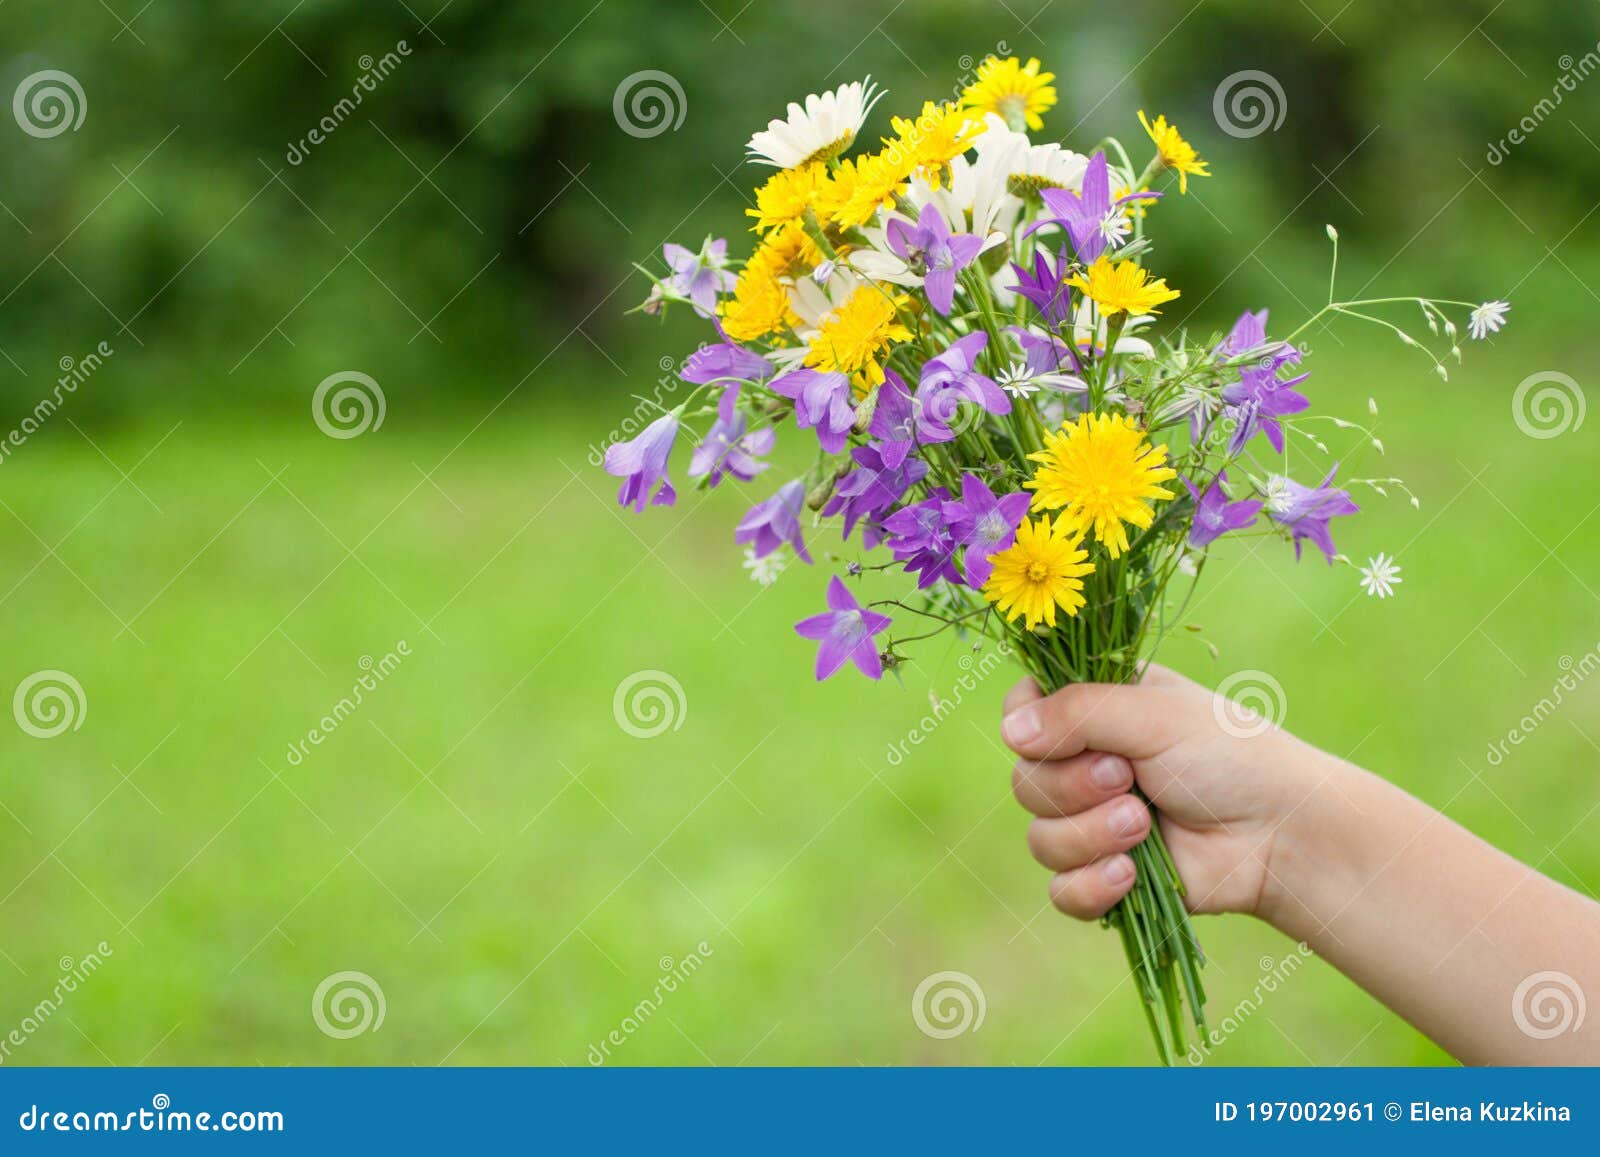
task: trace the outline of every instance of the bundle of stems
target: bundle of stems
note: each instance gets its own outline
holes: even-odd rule
[[[1168,1066],[1189,1051],[1187,1025],[1191,1024],[1202,1049],[1210,1039],[1204,1013],[1206,997],[1200,973],[1206,961],[1185,904],[1185,887],[1165,843],[1157,816],[1153,816],[1149,835],[1129,852],[1137,869],[1134,887],[1101,920],[1120,933],[1135,984],[1161,1061]],[[1142,673],[1138,657],[1150,619],[1142,610],[1150,603],[1152,584],[1158,589],[1166,584],[1142,566],[1136,549],[1121,561],[1130,565],[1108,567],[1091,578],[1093,593],[1087,606],[1063,631],[1010,631],[1010,642],[1021,662],[1046,694],[1074,683],[1135,683]],[[1157,808],[1136,785],[1133,792],[1155,812]]]

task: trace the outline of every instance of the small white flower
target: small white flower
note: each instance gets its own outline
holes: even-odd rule
[[[1482,304],[1470,312],[1469,333],[1473,340],[1482,340],[1489,334],[1498,332],[1504,325],[1511,304],[1503,301],[1492,301]]]
[[[786,119],[772,119],[766,130],[754,134],[747,145],[750,162],[787,169],[841,155],[852,144],[868,113],[883,93],[868,79],[846,84],[831,92],[807,96],[804,107],[792,101],[788,106]]]
[[[1024,362],[1017,362],[1002,370],[995,381],[1011,396],[1020,399],[1026,398],[1037,392],[1040,387],[1031,377]]]
[[[1109,249],[1120,248],[1124,240],[1132,231],[1132,223],[1119,208],[1114,208],[1100,222],[1098,231]]]
[[[786,568],[787,564],[783,549],[780,547],[764,557],[757,558],[754,547],[747,547],[742,566],[750,572],[751,579],[764,587],[771,586]]]
[[[1177,566],[1178,571],[1184,575],[1192,578],[1198,576],[1199,553],[1187,550],[1179,559]]]
[[[1361,576],[1361,585],[1368,594],[1380,598],[1385,598],[1394,594],[1393,587],[1403,581],[1400,577],[1400,569],[1392,557],[1380,552],[1377,556],[1371,558],[1366,566],[1360,569]]]

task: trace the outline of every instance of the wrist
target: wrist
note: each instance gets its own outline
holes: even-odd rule
[[[1296,761],[1302,773],[1293,777],[1296,786],[1286,793],[1286,811],[1276,827],[1267,852],[1265,877],[1254,914],[1294,939],[1305,939],[1324,930],[1339,914],[1340,896],[1359,886],[1343,878],[1359,871],[1363,816],[1370,822],[1378,804],[1369,800],[1387,784],[1357,766],[1305,746]]]

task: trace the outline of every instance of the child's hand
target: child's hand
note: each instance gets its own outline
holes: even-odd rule
[[[1385,780],[1323,753],[1170,671],[1152,667],[1138,686],[1074,685],[1045,698],[1029,679],[1009,694],[1001,733],[1020,756],[1013,782],[1017,798],[1035,816],[1028,839],[1035,858],[1054,871],[1050,894],[1056,906],[1075,917],[1097,918],[1130,890],[1135,866],[1127,851],[1148,834],[1150,814],[1131,791],[1134,780],[1159,809],[1162,831],[1195,912],[1239,911],[1256,914],[1329,961],[1467,1064],[1600,1064],[1600,1037],[1582,1020],[1583,992],[1600,992],[1600,904],[1522,865]]]
[[[1259,912],[1272,890],[1271,858],[1278,829],[1313,787],[1310,757],[1320,754],[1273,726],[1223,727],[1241,711],[1202,687],[1164,668],[1151,667],[1140,686],[1073,685],[1045,698],[1030,678],[1017,685],[1006,697],[1002,736],[1020,756],[1012,780],[1018,801],[1036,817],[1028,831],[1029,848],[1040,863],[1058,873],[1051,882],[1051,899],[1063,912],[1083,918],[1098,918],[1133,887],[1134,862],[1126,853],[1149,832],[1149,810],[1131,791],[1134,780],[1159,809],[1163,835],[1187,889],[1186,903],[1193,912]]]

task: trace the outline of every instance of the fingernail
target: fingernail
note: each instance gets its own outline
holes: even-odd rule
[[[1036,711],[1029,707],[1023,707],[1012,713],[1003,720],[1002,729],[1003,736],[1010,745],[1024,744],[1036,739],[1041,731],[1041,724]]]
[[[1145,810],[1137,801],[1131,798],[1126,798],[1114,807],[1108,821],[1109,828],[1114,836],[1126,836],[1136,830],[1142,820]]]
[[[1134,875],[1134,867],[1130,858],[1124,855],[1120,855],[1107,860],[1103,865],[1101,870],[1104,881],[1112,885],[1122,885]]]
[[[1102,790],[1111,790],[1124,786],[1131,778],[1131,770],[1126,761],[1118,757],[1106,755],[1099,758],[1090,766],[1090,783]]]

